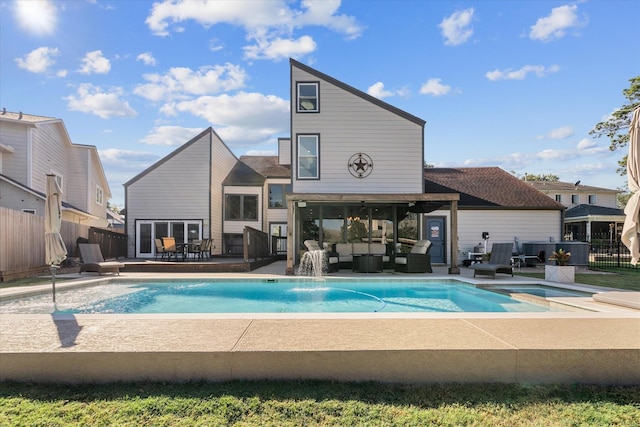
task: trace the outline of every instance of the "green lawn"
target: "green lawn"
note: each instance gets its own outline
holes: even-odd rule
[[[612,268],[595,272],[591,273],[583,274],[576,273],[574,282],[583,284],[615,288],[636,291],[640,291],[640,268],[630,269],[632,268]],[[522,273],[514,270],[515,275],[540,279],[544,279],[544,272],[536,273]],[[596,274],[600,272],[605,274]]]
[[[372,383],[339,383],[310,381],[294,382],[249,382],[164,384],[67,385],[0,384],[0,426],[115,426],[345,426],[349,425],[372,426],[423,426],[432,425],[457,426],[640,426],[640,387],[572,386],[529,386],[504,384],[403,386]]]

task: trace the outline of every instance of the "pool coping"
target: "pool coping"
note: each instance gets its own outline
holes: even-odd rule
[[[76,383],[99,383],[119,381],[220,381],[238,379],[315,379],[346,381],[373,381],[403,383],[467,382],[640,384],[640,311],[594,302],[585,305],[605,310],[600,312],[579,310],[565,313],[427,313],[239,314],[103,315],[29,314],[1,315],[0,352],[0,380]],[[476,283],[545,283],[539,280],[480,280]],[[472,282],[470,278],[430,275],[427,278],[461,279]],[[266,272],[258,275],[266,278],[279,277]],[[212,274],[238,278],[241,274]],[[131,274],[137,278],[159,275]],[[75,285],[60,282],[59,288]]]

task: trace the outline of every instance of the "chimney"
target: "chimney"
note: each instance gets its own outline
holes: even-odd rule
[[[2,115],[5,115],[6,113],[6,107],[3,107],[2,111]]]
[[[18,119],[21,120],[23,116],[23,114],[20,110],[19,114]]]

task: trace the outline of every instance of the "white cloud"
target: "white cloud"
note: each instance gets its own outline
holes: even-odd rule
[[[254,40],[255,44],[245,47],[247,57],[254,59],[279,59],[287,55],[298,56],[311,52],[317,47],[310,36],[292,37],[294,30],[309,26],[321,26],[343,34],[350,40],[359,37],[364,30],[354,17],[338,13],[341,2],[337,0],[316,1],[302,0],[300,8],[293,8],[291,2],[284,0],[245,2],[219,2],[200,0],[165,0],[154,4],[145,22],[153,33],[160,36],[167,36],[172,31],[184,31],[184,21],[194,21],[206,27],[224,23],[241,27],[246,31],[248,40]]]
[[[203,96],[193,100],[183,101],[164,105],[161,111],[169,115],[174,115],[178,113],[188,113],[204,119],[213,126],[227,144],[238,146],[248,146],[267,141],[272,139],[274,135],[287,133],[289,126],[289,101],[272,95],[265,95],[258,93],[240,92],[232,96],[227,94],[216,96]]]
[[[474,8],[470,8],[460,11],[456,11],[450,16],[444,19],[438,26],[441,30],[442,34],[445,39],[445,45],[455,46],[466,42],[473,34],[473,29],[470,25],[472,21],[474,12]]]
[[[442,84],[440,78],[430,78],[427,82],[423,84],[420,90],[421,94],[437,96],[445,95],[451,91],[451,87],[447,85]]]
[[[381,82],[376,82],[371,86],[367,89],[367,93],[372,96],[379,99],[383,99],[383,98],[392,96],[396,94],[396,92],[384,90],[384,84]]]
[[[256,45],[244,47],[245,57],[249,59],[262,59],[279,60],[291,57],[295,58],[299,58],[309,53],[313,52],[316,48],[316,44],[312,37],[308,36],[303,36],[298,39],[284,39],[280,38],[270,39],[256,39]]]
[[[83,64],[79,71],[80,73],[85,74],[90,74],[94,73],[101,74],[105,74],[109,72],[111,67],[110,61],[104,57],[101,50],[95,50],[97,51],[88,52],[82,60]]]
[[[30,33],[41,36],[51,34],[55,31],[57,23],[57,10],[53,1],[47,0],[32,0],[28,1],[15,1],[14,15],[20,27]]]
[[[579,22],[576,14],[578,7],[575,5],[565,5],[553,8],[549,16],[539,18],[535,24],[531,26],[531,30],[529,36],[531,39],[544,41],[545,42],[561,38],[566,34],[566,30],[583,24]]]
[[[77,91],[77,96],[71,95],[65,98],[68,102],[68,108],[72,111],[78,111],[93,114],[104,119],[115,117],[134,117],[138,114],[134,109],[130,107],[129,103],[120,99],[123,94],[122,89],[118,87],[112,88],[110,92],[105,92],[99,87],[88,83],[80,85]]]
[[[134,93],[152,101],[168,101],[176,99],[185,99],[190,95],[197,95],[214,94],[244,88],[247,75],[242,67],[228,63],[224,65],[204,66],[195,71],[185,67],[179,67],[171,68],[166,74],[162,75],[155,73],[142,76],[148,83],[140,85],[134,89]]]
[[[142,152],[130,150],[126,150],[111,148],[112,149],[99,150],[99,153],[101,161],[106,164],[120,164],[128,161],[134,163],[138,169],[139,162],[144,162],[148,163],[156,161],[159,157],[158,155],[147,152]]]
[[[583,139],[579,141],[577,145],[577,149],[580,150],[591,149],[597,147],[597,142],[594,141],[587,138],[583,138]]]
[[[506,80],[523,80],[529,73],[533,73],[539,77],[543,77],[550,73],[558,72],[560,68],[558,65],[552,65],[548,67],[540,65],[527,65],[517,70],[508,69],[502,70],[496,70],[488,72],[484,75],[491,81]]]
[[[139,54],[136,59],[138,61],[142,61],[145,65],[154,66],[156,65],[156,60],[150,52],[146,52]]]
[[[62,69],[56,72],[56,76],[62,78],[67,76],[68,72],[68,70],[64,69]]]
[[[40,47],[27,54],[22,58],[16,58],[15,60],[20,68],[24,69],[33,73],[45,73],[55,62],[53,58],[54,57],[60,54],[58,48]]]
[[[204,130],[203,128],[188,128],[177,126],[157,126],[146,136],[140,140],[140,142],[151,145],[174,146],[182,145]]]
[[[536,138],[538,139],[564,139],[569,137],[573,135],[575,130],[570,126],[564,126],[559,128],[554,129],[545,135],[541,135]]]

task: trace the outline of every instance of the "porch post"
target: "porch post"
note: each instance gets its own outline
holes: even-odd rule
[[[458,216],[457,218],[458,210],[458,200],[452,200],[451,203],[450,213],[451,215],[451,243],[450,266],[448,272],[450,274],[460,274],[460,270],[458,264]]]
[[[294,250],[294,221],[295,217],[294,213],[295,205],[293,198],[287,198],[287,256],[286,275],[295,275],[294,261],[295,257]]]

